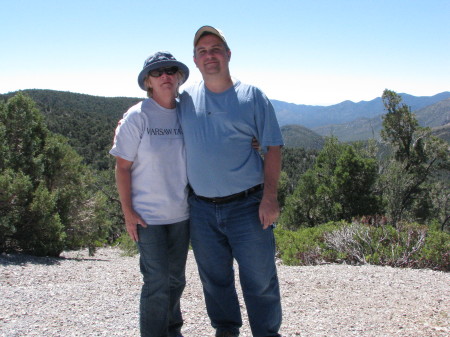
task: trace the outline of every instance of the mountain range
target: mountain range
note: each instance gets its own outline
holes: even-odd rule
[[[340,141],[348,141],[365,140],[371,138],[379,140],[382,127],[382,115],[371,118],[359,118],[347,123],[321,126],[312,129],[318,134],[324,136],[335,135]],[[444,129],[447,124],[450,128],[450,98],[448,98],[438,102],[416,110],[412,110],[416,117],[420,126],[427,127]]]
[[[106,163],[102,149],[110,145],[114,130],[118,120],[129,107],[142,99],[138,98],[118,97],[101,97],[61,91],[31,89],[22,91],[34,100],[46,118],[50,130],[63,134],[70,139],[73,146],[92,162],[97,162],[102,168]],[[325,106],[298,105],[271,99],[282,131],[286,146],[293,147],[302,147],[306,149],[320,149],[323,145],[325,136],[335,136],[341,141],[347,141],[366,140],[371,138],[379,139],[379,134],[382,127],[382,116],[385,112],[381,96],[370,101],[362,101],[357,103],[346,101],[335,105]],[[423,96],[419,97],[406,94],[400,94],[404,104],[408,105],[415,114],[421,126],[432,127],[436,135],[450,142],[450,92],[443,92],[433,96]],[[5,94],[0,94],[0,99],[4,101],[18,92],[12,92]]]
[[[288,133],[290,137],[285,137],[286,146],[296,146],[291,139],[307,136],[304,131],[300,132],[298,125],[308,128],[308,137],[316,136],[315,144],[319,144],[317,137],[333,136],[344,142],[365,140],[373,138],[379,140],[382,127],[382,116],[385,112],[381,96],[370,101],[363,101],[356,103],[348,101],[329,106],[319,106],[299,105],[272,100],[283,134]],[[431,127],[436,135],[446,140],[450,139],[450,92],[444,92],[431,96],[414,96],[407,94],[399,94],[402,98],[402,103],[407,105],[416,116],[420,126]]]
[[[299,124],[311,129],[327,125],[347,123],[362,118],[371,118],[379,116],[385,113],[383,103],[380,96],[370,101],[363,101],[356,103],[348,100],[335,105],[327,106],[298,105],[275,100],[271,100],[277,115],[280,126],[292,124]],[[450,92],[443,92],[433,96],[414,96],[407,94],[399,94],[402,98],[402,102],[410,107],[413,112],[446,99],[450,97]]]

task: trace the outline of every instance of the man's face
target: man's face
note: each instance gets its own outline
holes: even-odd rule
[[[229,50],[227,51],[225,46],[223,42],[220,38],[215,35],[206,35],[200,39],[195,47],[194,62],[202,74],[202,75],[206,75],[219,74],[224,71],[228,72],[228,64],[230,60],[231,54]]]

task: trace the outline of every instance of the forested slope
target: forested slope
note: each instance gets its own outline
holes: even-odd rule
[[[69,139],[69,144],[90,164],[97,169],[104,169],[108,167],[108,155],[107,150],[111,145],[113,138],[115,126],[123,114],[128,108],[143,98],[109,97],[101,97],[75,93],[49,90],[25,90],[21,91],[36,102],[39,109],[44,115],[47,126],[50,131],[61,134]],[[16,92],[3,95],[1,95],[5,100],[15,95]]]

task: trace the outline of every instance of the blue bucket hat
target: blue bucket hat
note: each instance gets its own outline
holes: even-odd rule
[[[144,80],[147,75],[150,71],[155,70],[161,68],[177,66],[183,73],[183,78],[181,84],[182,84],[188,79],[189,75],[189,68],[184,64],[176,60],[174,56],[170,53],[166,51],[160,51],[150,56],[145,60],[143,68],[138,77],[138,83],[141,89],[147,92],[147,88],[145,87]]]

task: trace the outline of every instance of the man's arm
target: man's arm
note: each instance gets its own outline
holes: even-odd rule
[[[278,182],[279,180],[281,169],[281,146],[269,146],[264,158],[264,186],[263,197],[259,209],[259,217],[264,229],[268,228],[273,223],[276,221],[280,213],[277,197]]]
[[[143,219],[135,212],[132,206],[131,195],[131,167],[133,162],[128,161],[119,157],[116,157],[116,168],[115,172],[116,178],[116,182],[121,203],[122,209],[124,215],[126,228],[128,233],[133,241],[138,241],[137,223],[144,227],[147,227],[147,225]]]

